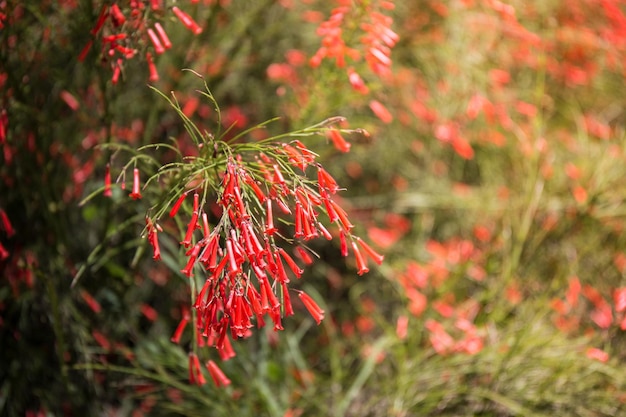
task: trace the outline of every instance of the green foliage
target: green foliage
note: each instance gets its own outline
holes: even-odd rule
[[[626,10],[618,0],[395,2],[382,1],[159,1],[159,11],[151,3],[80,1],[0,3],[0,210],[16,233],[0,220],[0,416],[61,415],[195,416],[235,414],[245,416],[615,416],[625,412],[626,246],[624,223],[626,137],[623,90]],[[211,164],[214,141],[253,150],[286,133],[325,135],[326,124],[309,131],[305,128],[337,114],[348,119],[340,125],[351,151],[340,155],[326,139],[306,143],[345,188],[337,201],[347,208],[359,234],[386,256],[384,264],[359,277],[355,259],[340,257],[336,241],[309,242],[319,259],[294,283],[320,303],[326,317],[318,327],[295,296],[295,315],[282,321],[286,330],[257,329],[248,337],[231,341],[237,356],[220,362],[218,349],[197,347],[196,333],[187,327],[177,344],[170,339],[190,308],[190,284],[203,285],[180,274],[188,255],[180,246],[188,220],[166,214],[200,165]],[[189,384],[190,353],[217,362],[232,384],[217,389],[203,365],[204,385]],[[147,216],[162,221],[161,262],[152,260]],[[162,23],[174,47],[160,55],[145,30]],[[109,14],[97,32],[98,16],[118,3],[128,21],[118,26]],[[177,5],[203,28],[196,36],[171,12]],[[129,36],[118,45],[138,51],[128,58],[104,39],[117,33]],[[142,199],[130,199],[135,166],[141,168]],[[103,196],[106,166],[112,174],[111,197]],[[141,3],[140,26],[132,26],[131,11]],[[155,61],[159,79],[151,81],[147,54]],[[223,177],[216,174],[210,185],[220,195]],[[215,168],[223,173],[227,154],[220,154]],[[203,92],[193,71],[201,76],[211,93]]]

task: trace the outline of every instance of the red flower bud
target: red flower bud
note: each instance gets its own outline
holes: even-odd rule
[[[117,27],[122,25],[126,20],[125,16],[124,15],[117,4],[113,4],[110,9],[111,17],[114,26]]]
[[[182,318],[177,327],[171,339],[173,343],[179,344],[182,334],[186,326],[190,319],[189,312],[185,311]]]
[[[167,34],[161,24],[157,22],[156,24],[155,22],[155,28],[157,32],[161,39],[163,47],[166,49],[170,49],[172,46],[172,44]]]
[[[357,270],[358,275],[362,275],[365,273],[369,272],[369,269],[365,260],[360,252],[359,248],[355,242],[352,242],[352,248],[354,252],[358,271]]]
[[[308,295],[301,290],[298,295],[305,306],[318,325],[320,324],[324,317],[324,312],[314,300]]]
[[[205,364],[211,376],[216,387],[228,386],[231,382],[217,365],[214,361],[210,360]]]
[[[329,129],[327,136],[332,140],[333,144],[339,151],[344,152],[349,152],[351,144],[345,140],[339,131],[335,129]]]
[[[379,265],[381,265],[384,258],[384,256],[380,254],[379,254],[375,251],[364,241],[359,237],[355,237],[357,242],[365,252],[373,261]]]
[[[15,233],[15,231],[10,222],[8,217],[6,213],[3,209],[0,209],[0,221],[2,224],[3,229],[4,229],[7,236],[8,237],[12,237]]]
[[[169,214],[170,217],[174,217],[177,213],[180,207],[184,201],[188,193],[187,191],[180,196],[172,208]]]
[[[196,35],[200,34],[202,32],[202,28],[187,14],[175,6],[171,9],[174,13],[184,25]]]
[[[206,381],[202,373],[199,360],[196,354],[192,352],[189,355],[189,379],[191,384],[204,385]]]
[[[134,199],[141,199],[142,197],[140,190],[140,183],[139,170],[138,168],[134,168],[133,175],[133,184],[132,193],[131,191],[130,197]]]
[[[110,164],[107,164],[105,168],[105,175],[104,184],[105,182],[104,189],[104,196],[107,197],[112,197],[111,181]]]

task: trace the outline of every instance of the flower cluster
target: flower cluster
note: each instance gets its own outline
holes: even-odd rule
[[[112,81],[115,85],[121,76],[125,60],[131,59],[144,52],[149,71],[149,81],[157,81],[159,77],[153,57],[153,53],[162,54],[173,46],[161,22],[157,21],[152,24],[152,20],[165,17],[165,10],[161,0],[150,0],[149,7],[144,1],[130,0],[103,5],[96,22],[91,31],[92,38],[88,42],[79,55],[79,61],[85,60],[96,39],[100,40],[102,60],[110,64],[113,72]],[[173,6],[169,9],[187,29],[195,35],[202,33],[202,28],[192,17],[177,6]]]
[[[186,259],[180,272],[189,279],[191,290],[191,314],[185,313],[171,340],[179,343],[187,323],[192,322],[196,345],[216,347],[223,361],[236,355],[229,340],[250,336],[252,327],[262,328],[269,319],[275,331],[283,330],[282,319],[293,314],[292,295],[296,296],[319,325],[326,313],[310,295],[301,290],[289,288],[290,281],[301,279],[304,265],[311,265],[318,256],[310,247],[310,242],[317,238],[339,239],[342,256],[354,255],[358,275],[369,272],[368,259],[380,265],[384,258],[352,231],[354,227],[337,197],[340,187],[331,174],[316,160],[317,155],[299,139],[306,136],[330,137],[334,141],[343,140],[342,134],[351,132],[334,127],[344,119],[336,117],[309,128],[279,136],[292,140],[282,141],[269,139],[253,143],[241,142],[242,137],[216,139],[208,134],[202,135],[190,125],[188,131],[197,145],[199,155],[164,167],[147,181],[169,176],[178,180],[171,190],[166,204],[153,207],[146,218],[145,236],[153,249],[154,260],[162,258],[158,234],[164,230],[160,224],[170,219],[183,226],[180,243]],[[142,198],[139,168],[133,168],[131,199]],[[190,356],[190,380],[195,383],[204,383],[195,358]],[[105,192],[111,188],[110,173],[108,169],[105,180]],[[222,378],[215,375],[216,385],[224,385]],[[214,363],[209,369],[212,376],[216,372]]]
[[[187,262],[181,273],[190,278],[200,270],[206,279],[195,300],[194,307],[197,313],[196,325],[201,334],[220,350],[225,348],[227,331],[234,338],[245,337],[256,319],[257,328],[264,326],[266,315],[272,322],[275,330],[282,330],[281,317],[292,315],[293,311],[288,283],[301,277],[303,270],[296,261],[278,242],[286,241],[294,246],[296,256],[305,264],[312,264],[315,254],[306,246],[306,242],[319,237],[331,240],[334,236],[324,225],[320,213],[337,229],[343,255],[347,257],[350,247],[355,257],[359,275],[368,272],[367,257],[380,264],[383,258],[361,239],[351,233],[353,226],[344,210],[332,197],[340,189],[333,177],[320,165],[315,162],[315,155],[301,141],[297,140],[268,147],[273,156],[260,151],[253,161],[246,161],[235,156],[228,156],[214,208],[220,213],[215,225],[210,224],[206,202],[200,202],[200,195],[207,195],[207,189],[196,189],[193,193],[193,209],[181,244],[186,250]],[[324,312],[307,293],[296,291],[299,297],[318,324],[324,318]],[[148,218],[147,234],[157,260],[160,252],[153,222]],[[184,191],[172,207],[170,216],[175,216],[190,191]],[[316,171],[317,182],[297,173],[294,168],[305,172],[310,167]],[[277,216],[283,216],[282,223],[289,225],[288,230],[280,230]],[[283,233],[290,233],[293,239],[284,237]]]
[[[371,71],[381,78],[389,74],[392,61],[390,57],[391,50],[400,38],[391,28],[393,20],[390,16],[384,14],[381,10],[393,10],[395,6],[392,1],[376,1],[365,4],[354,4],[342,1],[340,6],[332,10],[329,18],[320,24],[317,33],[322,39],[322,45],[312,57],[309,62],[312,67],[318,67],[324,59],[333,59],[338,68],[345,68],[348,61],[356,62],[364,57]],[[360,44],[353,47],[348,46],[345,41],[343,27],[354,20],[363,22],[359,25],[364,32],[360,39]],[[349,81],[354,90],[362,94],[367,94],[369,90],[364,81],[354,67],[350,66],[346,69]]]

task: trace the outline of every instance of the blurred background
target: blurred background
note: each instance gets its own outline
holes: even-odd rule
[[[626,3],[621,0],[526,1],[472,0],[430,1],[338,0],[292,0],[6,1],[0,4],[0,416],[198,416],[235,414],[241,416],[614,416],[626,414],[626,204],[626,89]],[[277,116],[281,119],[267,126],[267,136],[303,128],[337,115],[347,118],[344,128],[364,128],[369,135],[347,135],[349,153],[319,139],[306,143],[342,187],[341,200],[360,234],[386,259],[359,277],[354,259],[341,257],[338,242],[317,242],[312,246],[321,257],[297,283],[318,301],[327,314],[319,327],[300,304],[279,333],[267,327],[232,343],[237,356],[223,362],[212,348],[201,349],[201,360],[214,360],[233,383],[225,387],[189,384],[188,351],[194,342],[188,328],[176,344],[170,340],[189,305],[189,280],[180,273],[183,256],[175,226],[161,233],[162,262],[154,261],[143,233],[146,211],[167,192],[167,184],[152,187],[139,201],[128,198],[133,178],[123,175],[128,155],[111,150],[111,143],[130,150],[174,138],[183,150],[189,140],[178,113],[148,86],[175,94],[185,115],[207,132],[231,127],[236,134]],[[221,110],[220,120],[211,102],[196,91],[204,88],[198,77],[184,68],[203,76]],[[110,198],[101,194],[107,168],[116,180]]]

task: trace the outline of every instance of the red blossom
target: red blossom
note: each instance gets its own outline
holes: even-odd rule
[[[358,275],[362,275],[365,273],[369,272],[369,268],[367,267],[367,263],[363,257],[356,243],[355,242],[351,242],[352,248],[354,253],[357,266],[357,271]]]
[[[393,116],[389,111],[382,103],[377,100],[370,100],[369,106],[373,113],[384,123],[388,124],[393,121]]]
[[[206,381],[201,369],[199,359],[196,353],[191,352],[189,355],[189,380],[191,384],[200,385],[205,385]]]
[[[104,191],[103,195],[106,197],[112,197],[111,179],[110,164],[107,163],[105,170],[104,187]]]
[[[161,40],[163,46],[166,50],[171,48],[172,44],[167,34],[161,24],[157,22],[156,24],[155,22],[155,28]]]
[[[231,384],[231,382],[217,365],[214,361],[210,360],[205,364],[211,376],[216,387],[220,387],[227,386]]]
[[[190,319],[190,316],[188,310],[184,310],[183,316],[176,329],[172,337],[171,336],[171,341],[174,343],[179,344],[183,332]]]
[[[15,233],[15,231],[8,217],[8,216],[4,210],[0,208],[0,223],[5,232],[6,236],[9,237],[13,236]]]
[[[335,129],[329,129],[328,134],[329,139],[332,141],[335,148],[342,152],[349,152],[351,144],[345,140],[339,131]]]
[[[175,203],[169,213],[169,217],[174,217],[177,213],[184,201],[188,193],[189,192],[182,193]]]
[[[90,293],[83,289],[81,289],[80,292],[81,297],[87,304],[92,311],[97,314],[102,310],[101,306],[97,301]]]
[[[363,249],[369,258],[379,265],[381,265],[384,259],[383,255],[379,254],[375,251],[364,241],[359,237],[356,237],[355,239],[360,247]]]
[[[154,47],[155,51],[157,54],[161,54],[165,52],[165,49],[161,43],[161,41],[154,31],[154,30],[149,28],[147,31],[149,37]]]
[[[181,10],[175,5],[172,10],[186,28],[193,32],[196,36],[202,32],[202,28],[186,13]]]
[[[324,312],[314,300],[308,295],[302,291],[299,291],[298,294],[299,297],[308,311],[315,320],[318,325],[320,324],[324,317]]]
[[[122,25],[126,20],[126,18],[122,12],[116,2],[110,8],[110,14],[113,24],[117,27]]]
[[[134,199],[141,199],[142,197],[140,187],[140,177],[139,170],[138,168],[134,168],[133,173],[133,183],[132,192],[130,193],[130,197]]]
[[[621,288],[616,288],[613,293],[613,297],[615,306],[615,311],[620,312],[626,311],[626,287],[619,287]]]
[[[159,80],[159,76],[157,71],[156,66],[153,61],[152,56],[149,51],[146,54],[146,60],[148,64],[149,70],[149,81],[150,81],[154,82]]]
[[[609,358],[609,357],[608,353],[600,349],[591,347],[587,349],[585,353],[588,358],[604,363],[608,362]]]

